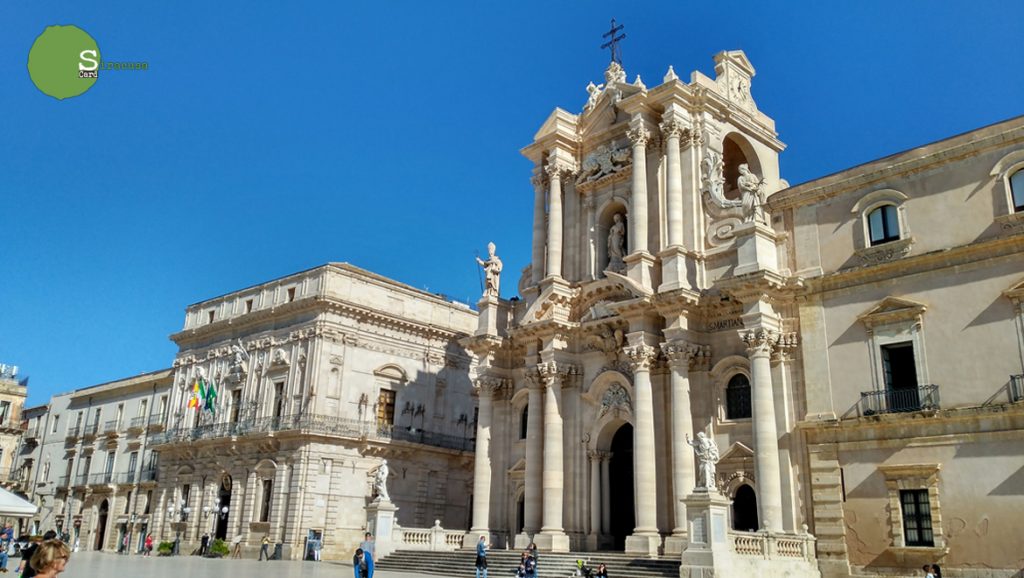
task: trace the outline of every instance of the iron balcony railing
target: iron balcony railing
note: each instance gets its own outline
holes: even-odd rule
[[[937,385],[931,384],[919,386],[915,388],[899,388],[880,391],[861,392],[860,409],[861,415],[868,416],[886,413],[896,413],[938,409],[940,405],[939,401],[939,389]]]
[[[57,483],[57,487],[59,488],[68,486],[69,482],[73,478],[67,475],[63,475],[58,478]]]
[[[363,439],[404,441],[442,448],[474,452],[475,440],[468,437],[411,429],[405,429],[370,421],[313,414],[287,416],[271,416],[241,421],[199,425],[195,427],[173,428],[150,438],[150,443],[156,445],[184,441],[225,438],[274,432],[293,431],[317,435]]]
[[[129,429],[134,430],[139,430],[143,429],[146,425],[147,419],[145,416],[141,416],[132,418],[129,424]]]
[[[93,422],[95,423],[85,425],[84,428],[83,436],[94,436],[97,434],[99,427],[99,422]]]
[[[1009,396],[1011,404],[1024,400],[1024,375],[1013,375],[1010,377],[1009,388]]]
[[[75,477],[74,486],[86,486],[89,481],[89,474],[79,474]]]
[[[140,482],[153,481],[157,481],[158,477],[158,470],[154,469],[145,469],[140,472],[139,479]]]
[[[119,421],[115,420],[111,420],[105,422],[103,430],[104,433],[116,433],[119,427]]]
[[[81,430],[81,426],[75,426],[68,429],[66,436],[69,439],[73,439],[79,437]]]

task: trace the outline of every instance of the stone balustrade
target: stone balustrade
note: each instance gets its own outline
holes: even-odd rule
[[[397,525],[392,535],[394,542],[394,549],[430,551],[455,551],[462,548],[465,532],[456,530],[447,530],[440,526],[440,521],[436,519],[434,527],[428,528],[405,528]]]
[[[815,558],[815,551],[814,546],[815,538],[809,534],[787,534],[763,531],[757,532],[742,532],[734,531],[729,533],[732,539],[735,553],[742,556],[749,556],[767,559],[799,559],[813,562]]]

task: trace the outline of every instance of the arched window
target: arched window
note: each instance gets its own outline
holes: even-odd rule
[[[520,432],[519,439],[526,439],[528,430],[528,415],[529,407],[525,405],[520,416]]]
[[[1010,178],[1010,182],[1011,194],[1015,212],[1024,212],[1024,169],[1021,169],[1012,174]]]
[[[871,211],[868,216],[869,234],[870,245],[873,246],[898,240],[900,239],[900,231],[896,205],[887,204],[879,207]]]
[[[749,381],[746,375],[742,374],[736,374],[730,379],[726,388],[726,415],[727,419],[744,419],[751,418],[751,390]]]

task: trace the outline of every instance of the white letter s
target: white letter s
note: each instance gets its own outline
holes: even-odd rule
[[[97,52],[96,50],[85,50],[80,53],[80,59],[85,62],[92,65],[88,67],[80,61],[79,65],[79,71],[94,71],[98,69]]]

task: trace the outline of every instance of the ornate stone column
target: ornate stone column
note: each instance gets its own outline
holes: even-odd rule
[[[545,255],[545,184],[543,176],[539,174],[534,176],[531,180],[535,190],[533,222],[532,253],[532,282],[537,285],[543,277],[545,269],[544,259]]]
[[[667,197],[666,201],[667,223],[667,246],[681,246],[683,241],[682,212],[682,171],[680,155],[680,140],[684,127],[679,121],[668,113],[660,126],[661,131],[666,144],[667,170]]]
[[[691,363],[700,346],[681,341],[674,341],[661,344],[662,351],[668,360],[671,371],[670,377],[671,397],[671,418],[673,489],[673,499],[675,519],[672,534],[666,541],[665,554],[679,554],[685,549],[687,533],[687,517],[685,504],[682,500],[693,491],[695,484],[695,471],[693,450],[687,442],[686,436],[694,434],[690,400],[689,372]]]
[[[648,196],[646,168],[646,146],[650,137],[650,133],[639,119],[634,119],[627,134],[632,144],[631,204],[630,213],[630,253],[648,252],[648,230]]]
[[[493,412],[492,403],[494,392],[502,388],[505,380],[492,376],[483,376],[476,379],[474,384],[479,396],[479,403],[477,420],[474,470],[472,526],[463,544],[474,547],[479,535],[489,535],[489,512],[491,497],[492,478],[490,448],[491,429]]]
[[[606,536],[611,533],[610,523],[610,461],[613,456],[611,452],[603,452],[600,459],[601,463],[601,535]]]
[[[596,204],[592,193],[586,195],[583,199],[583,206],[586,213],[587,224],[586,235],[587,240],[586,253],[586,267],[585,276],[590,280],[595,280],[597,277],[597,256],[596,245],[597,241],[596,224]]]
[[[646,155],[646,146],[651,133],[646,127],[640,115],[635,115],[628,134],[633,146],[632,151],[633,155],[631,191],[630,224],[629,228],[630,240],[630,253],[624,259],[629,277],[647,289],[653,289],[653,275],[654,257],[648,251],[648,197]]]
[[[527,536],[525,547],[529,545],[529,539],[541,529],[541,493],[543,446],[543,386],[538,375],[530,375],[528,407],[525,488],[524,497],[524,532]],[[518,540],[516,548],[520,548]]]
[[[563,376],[555,362],[546,362],[538,365],[537,370],[542,379],[545,390],[543,419],[544,427],[543,472],[542,482],[543,500],[543,520],[540,534],[534,540],[539,548],[559,552],[569,552],[569,539],[563,530],[563,495],[564,487],[563,432],[563,419],[561,413],[561,391]]]
[[[635,505],[636,525],[633,534],[626,539],[626,552],[656,556],[660,545],[660,537],[657,526],[657,494],[655,464],[656,459],[654,426],[653,393],[650,375],[650,368],[656,357],[656,349],[643,343],[626,347],[624,351],[628,357],[634,372],[635,417],[634,436],[634,455]]]
[[[562,201],[562,188],[561,179],[563,174],[567,172],[567,167],[556,161],[551,161],[546,169],[549,179],[549,187],[547,233],[547,246],[546,277],[560,277],[562,273]]]
[[[752,373],[752,414],[753,421],[755,474],[761,527],[770,531],[782,531],[782,505],[778,451],[778,442],[770,362],[770,355],[778,335],[764,329],[753,329],[742,332],[741,336],[746,345]]]

